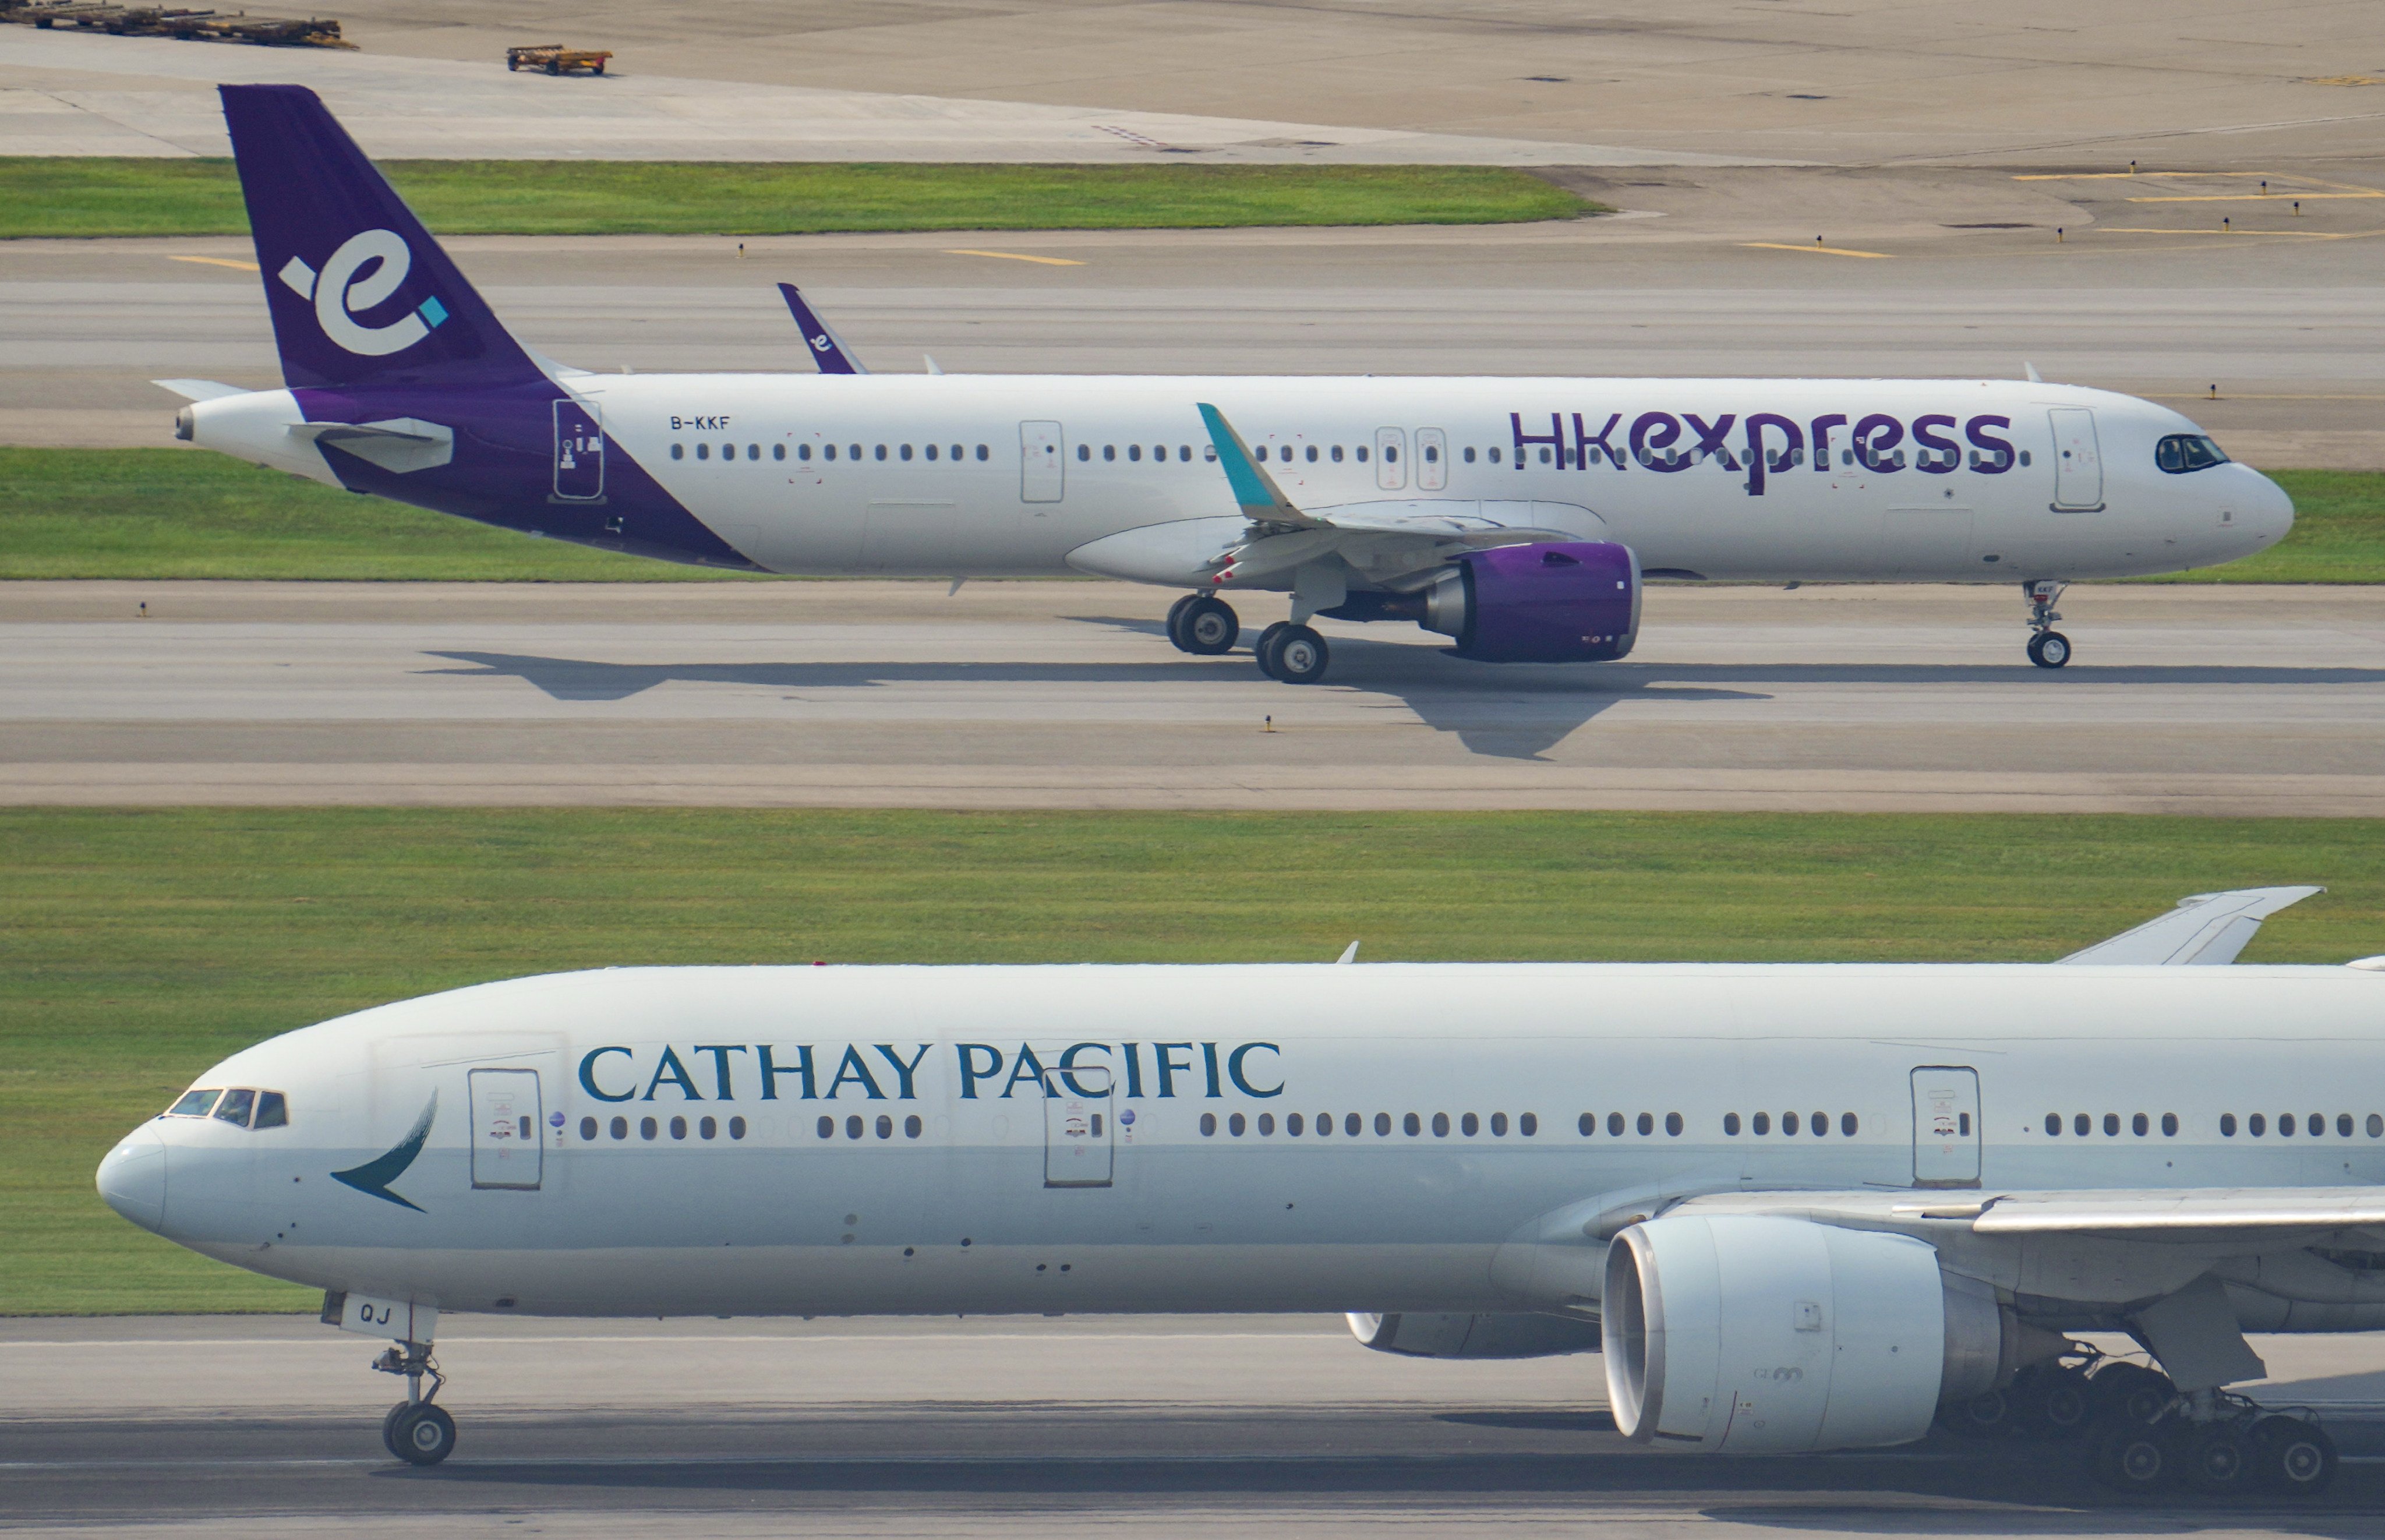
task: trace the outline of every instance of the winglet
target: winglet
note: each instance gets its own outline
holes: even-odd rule
[[[1213,404],[1196,404],[1242,512],[1255,522],[1317,528],[1318,522],[1306,517],[1288,501],[1267,474],[1255,461],[1238,433]]]
[[[1336,960],[1340,964],[1354,964],[1356,960],[1360,945],[1359,940],[1353,940]]]
[[[2026,379],[2029,382],[2037,383],[2043,383],[2042,377],[2032,362],[2025,361],[2024,366]]]
[[[865,374],[868,372],[852,355],[851,351],[830,327],[814,312],[794,285],[781,282],[777,286],[803,333],[819,372],[826,374]]]
[[[2234,961],[2267,916],[2326,890],[2318,886],[2283,886],[2189,895],[2172,911],[2059,960],[2065,964],[2101,965],[2226,965]]]

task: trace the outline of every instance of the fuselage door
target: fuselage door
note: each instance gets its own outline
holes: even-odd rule
[[[1415,475],[1417,490],[1435,492],[1443,490],[1447,483],[1447,448],[1445,432],[1437,428],[1418,428],[1415,434],[1416,457]]]
[[[1374,435],[1379,489],[1398,491],[1406,485],[1405,438],[1405,431],[1395,428],[1379,428]]]
[[[470,1111],[472,1186],[476,1189],[535,1190],[541,1186],[543,1140],[540,1076],[534,1069],[472,1069],[468,1074]]]
[[[1910,1072],[1914,1121],[1914,1186],[1929,1188],[1976,1188],[1981,1182],[1979,1107],[1977,1070],[1967,1067],[1920,1067]]]
[[[2099,511],[2104,502],[2099,446],[2093,414],[2089,408],[2050,408],[2049,415],[2054,433],[2055,459],[2055,484],[2054,506],[2061,510]]]
[[[1064,498],[1063,433],[1061,424],[1055,421],[1022,421],[1019,429],[1022,457],[1021,479],[1021,499],[1028,503],[1058,503]]]
[[[1046,1155],[1044,1185],[1048,1188],[1111,1186],[1113,1178],[1116,1134],[1112,1108],[1112,1078],[1106,1066],[1085,1066],[1064,1071],[1056,1068],[1046,1071],[1045,1121]]]
[[[554,437],[553,492],[557,500],[581,502],[601,500],[605,493],[605,438],[595,407],[574,400],[559,399],[553,402]]]

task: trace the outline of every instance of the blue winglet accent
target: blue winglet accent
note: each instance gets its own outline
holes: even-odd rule
[[[778,287],[803,333],[810,353],[819,371],[824,374],[863,374],[868,372],[855,360],[831,328],[815,313],[793,284],[780,282]]]
[[[421,1152],[435,1115],[438,1096],[434,1090],[429,1103],[406,1138],[383,1155],[356,1168],[330,1173],[334,1180],[371,1196],[419,1212],[426,1212],[418,1205],[388,1190],[387,1184],[404,1173]]]
[[[1237,502],[1244,510],[1272,508],[1279,503],[1275,494],[1249,458],[1237,435],[1213,405],[1200,402],[1198,408]]]

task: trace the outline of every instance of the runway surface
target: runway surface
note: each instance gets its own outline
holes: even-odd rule
[[[2079,1477],[2067,1450],[1942,1440],[1882,1453],[1710,1462],[1651,1454],[1613,1433],[1596,1356],[1480,1364],[1367,1354],[1333,1318],[1091,1318],[947,1321],[566,1322],[449,1316],[440,1350],[459,1451],[431,1471],[400,1469],[378,1448],[377,1418],[400,1383],[366,1371],[378,1345],[297,1317],[0,1321],[0,1522],[17,1534],[312,1534],[335,1522],[343,1535],[993,1535],[1133,1531],[1158,1536],[1430,1534],[1727,1535],[1759,1540],[1824,1530],[1879,1534],[2369,1534],[2385,1509],[2385,1355],[2371,1338],[2254,1338],[2273,1374],[2256,1398],[2321,1409],[2348,1458],[2335,1490],[2316,1503],[2122,1504]]]
[[[739,242],[713,237],[463,238],[448,244],[510,326],[541,351],[599,370],[806,370],[774,281],[798,280],[872,369],[987,372],[2018,377],[2030,362],[2048,379],[2152,395],[2190,414],[2251,464],[2385,469],[2385,297],[2371,240],[2101,233],[2130,220],[2188,228],[2195,205],[2129,211],[2103,183],[2056,187],[1997,173],[1936,172],[1861,181],[1715,170],[1581,184],[1640,213],[1586,222],[1480,228],[818,236]],[[0,444],[167,444],[179,400],[148,382],[181,376],[267,389],[281,382],[253,253],[244,240],[0,242]],[[1778,247],[1813,240],[1815,230],[1890,258],[1864,261]],[[2366,218],[2356,201],[2313,210],[2309,230],[2349,233]],[[2053,229],[2100,214],[2101,225],[2057,245]]]
[[[1580,808],[2385,814],[2385,590],[2080,586],[2062,602],[2079,661],[2056,673],[2026,663],[2020,597],[2008,590],[1881,586],[1651,590],[1638,651],[1612,666],[1486,666],[1453,659],[1416,628],[1322,623],[1336,651],[1329,682],[1303,689],[1264,680],[1244,654],[1205,659],[1176,653],[1160,633],[1165,590],[1060,582],[945,585],[893,582],[613,585],[0,584],[0,802],[18,804],[325,804],[885,806],[1043,808]],[[1240,595],[1246,636],[1282,612],[1280,596]]]

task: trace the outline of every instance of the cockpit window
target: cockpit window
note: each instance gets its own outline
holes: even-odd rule
[[[192,1090],[184,1094],[168,1111],[164,1116],[180,1117],[205,1117],[221,1094],[219,1088]]]
[[[256,1093],[250,1089],[237,1088],[227,1091],[212,1114],[218,1119],[244,1127],[248,1125]]]
[[[2229,458],[2211,438],[2198,434],[2175,434],[2159,439],[2156,449],[2156,461],[2159,469],[2166,473],[2183,474],[2229,463]]]
[[[274,1091],[259,1092],[257,1104],[252,1126],[256,1129],[262,1129],[286,1126],[288,1121],[286,1104],[283,1094]]]

